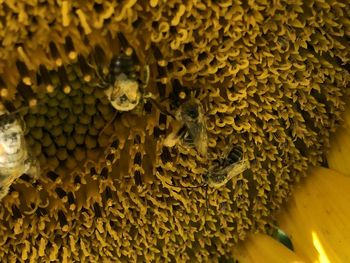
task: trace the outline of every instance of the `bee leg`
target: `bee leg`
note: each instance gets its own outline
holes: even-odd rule
[[[29,153],[29,156],[27,160],[25,161],[27,168],[25,172],[26,174],[30,176],[34,179],[36,180],[39,178],[41,170],[40,168],[40,164],[38,160],[34,157],[33,157],[31,153]]]
[[[99,69],[97,68],[99,67],[92,66],[94,65],[87,61],[86,60],[87,65],[95,72],[97,77],[98,77],[99,81],[101,81],[103,86],[108,86],[108,84],[104,79],[102,76],[102,75]],[[93,62],[96,66],[97,64],[96,59],[94,54],[92,56]]]
[[[1,200],[7,195],[9,191],[9,187],[5,186],[1,186],[3,187],[0,187],[0,200]]]
[[[186,127],[183,125],[178,127],[172,132],[164,139],[163,145],[167,147],[171,147],[175,146],[177,142],[181,139],[182,139],[186,132]]]
[[[206,214],[208,214],[209,210],[208,212],[209,207],[208,192],[208,185],[206,185],[205,188],[205,192],[206,206]]]
[[[111,119],[100,132],[98,136],[102,136],[101,135],[110,124],[111,126],[111,124],[117,116],[118,115],[118,111],[116,111],[114,115]]]
[[[158,103],[155,99],[155,96],[152,94],[145,94],[145,99],[150,99],[153,104],[159,109],[159,111],[165,115],[170,116],[174,119],[175,119],[175,116],[171,113],[164,107]]]
[[[144,90],[146,86],[147,87],[149,82],[150,76],[150,70],[149,65],[147,65],[143,68],[142,79],[141,79],[143,88]]]

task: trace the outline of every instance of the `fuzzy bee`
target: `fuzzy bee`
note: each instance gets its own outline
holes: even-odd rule
[[[114,121],[119,112],[128,112],[132,111],[138,113],[142,112],[142,109],[146,101],[149,100],[158,107],[159,105],[156,101],[156,96],[150,92],[146,92],[146,88],[148,85],[150,77],[150,70],[148,64],[141,67],[137,64],[135,56],[127,55],[122,53],[119,56],[113,57],[109,66],[109,71],[108,75],[104,77],[96,70],[97,75],[101,82],[98,86],[102,86],[107,97],[113,107],[117,110],[115,114],[112,118],[102,130],[100,134]]]
[[[150,96],[150,94],[145,94],[145,88],[148,84],[150,75],[148,66],[143,67],[142,72],[137,72],[135,63],[133,57],[122,54],[119,56],[112,59],[110,66],[109,74],[107,78],[109,85],[105,92],[112,105],[116,110],[121,111],[130,111],[136,108],[140,103],[143,100]]]
[[[180,140],[187,145],[194,145],[200,155],[207,156],[208,142],[207,128],[206,125],[204,109],[199,99],[193,98],[186,100],[187,94],[183,91],[178,92],[178,98],[184,100],[182,104],[181,103],[176,111],[174,118],[178,122],[173,124],[173,131],[165,138],[164,142],[164,146],[171,147],[175,146]]]
[[[216,188],[220,188],[228,182],[234,177],[242,173],[246,170],[250,168],[250,164],[248,160],[243,157],[243,153],[241,147],[233,147],[227,155],[223,160],[214,162],[210,168],[208,172],[204,177],[205,185],[206,183],[209,187]]]
[[[0,114],[0,200],[7,195],[11,184],[24,173],[35,178],[39,175],[40,169],[38,161],[32,156],[28,150],[24,136],[24,127],[23,122],[20,117],[18,117],[16,113],[9,113],[1,109]]]
[[[215,160],[211,163],[207,172],[203,177],[204,183],[200,185],[196,186],[178,186],[181,188],[187,188],[191,189],[196,188],[205,188],[206,192],[206,202],[208,208],[208,204],[207,193],[208,187],[218,189],[222,187],[228,183],[231,179],[237,176],[250,168],[250,164],[249,160],[244,157],[241,147],[233,147],[226,155],[223,159],[219,160]],[[174,185],[167,184],[174,187]]]

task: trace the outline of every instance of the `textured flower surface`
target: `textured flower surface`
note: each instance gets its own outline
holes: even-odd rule
[[[32,153],[40,162],[41,174],[36,181],[23,174],[11,187],[8,195],[2,199],[0,209],[0,257],[3,262],[70,262],[215,261],[232,256],[238,242],[252,232],[264,232],[285,200],[290,197],[295,184],[311,171],[311,176],[301,183],[310,192],[295,191],[301,196],[291,209],[291,214],[281,214],[280,222],[295,244],[295,259],[310,260],[327,246],[325,230],[308,218],[322,219],[312,212],[340,215],[343,208],[328,210],[315,200],[326,198],[326,192],[344,206],[347,200],[340,200],[327,180],[340,183],[339,191],[346,192],[347,179],[338,179],[341,175],[322,168],[312,169],[327,163],[326,155],[331,135],[341,123],[350,76],[349,70],[350,7],[343,1],[217,1],[88,1],[21,1],[0,2],[0,86],[1,106],[10,112],[18,111],[26,125],[26,141]],[[201,133],[206,140],[204,146],[195,138],[194,146],[190,144],[188,134],[169,148],[163,142],[175,130],[179,121],[172,117],[186,100],[193,97],[199,101],[204,112]],[[242,148],[242,154],[249,162],[250,169],[234,176],[227,184],[217,189],[203,187],[185,188],[202,185],[211,166],[226,163],[223,153],[236,146]],[[116,95],[121,89],[124,96],[118,97],[120,104],[135,96],[138,104],[117,112],[104,92],[119,75],[121,69],[129,80],[134,90],[123,90],[121,80]],[[348,142],[347,132],[343,129],[343,134],[333,139],[338,148],[331,148],[328,160],[330,168],[344,174],[350,173],[345,163],[347,152],[342,143]],[[308,207],[309,216],[297,214],[298,206]],[[304,231],[289,224],[288,217],[303,225]],[[330,233],[332,241],[341,242],[337,235],[341,228]],[[122,56],[132,58],[125,67],[119,63]],[[278,249],[275,242],[261,235],[264,244],[271,243]],[[334,257],[347,258],[338,250],[334,250]],[[315,185],[319,192],[313,196],[310,189]],[[318,248],[311,250],[311,242],[318,242]],[[197,149],[207,149],[199,154]]]
[[[327,155],[327,159],[329,164],[329,168],[319,167],[314,167],[309,170],[309,176],[300,183],[295,189],[291,198],[277,216],[277,221],[280,227],[288,233],[289,237],[293,244],[293,252],[279,243],[271,237],[261,234],[252,234],[243,242],[239,246],[235,254],[239,259],[240,262],[318,262],[322,263],[335,262],[348,262],[350,259],[350,253],[349,249],[350,243],[350,228],[348,222],[349,217],[350,187],[350,177],[346,168],[350,159],[349,153],[350,148],[346,141],[346,136],[350,131],[349,121],[350,113],[348,106],[344,116],[345,121],[345,125],[336,132],[331,140],[331,148]],[[336,172],[343,171],[344,173]]]

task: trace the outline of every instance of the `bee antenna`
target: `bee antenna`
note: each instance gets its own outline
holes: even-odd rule
[[[111,119],[104,127],[99,133],[98,137],[100,137],[107,127],[110,126],[117,116],[118,115],[118,111],[117,110]]]
[[[43,103],[39,103],[35,102],[36,103],[32,103],[35,105],[30,105],[21,107],[18,109],[12,110],[14,111],[9,111],[8,114],[13,115],[11,114],[16,114],[24,110],[29,109],[33,107],[35,107],[39,105],[43,105],[45,103],[41,102]]]
[[[174,119],[176,119],[174,115],[171,113],[164,107],[160,104],[152,97],[153,95],[148,94],[146,95],[145,96],[146,99],[150,99],[153,104],[165,115],[170,116]]]

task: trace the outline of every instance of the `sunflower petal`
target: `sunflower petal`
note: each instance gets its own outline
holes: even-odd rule
[[[342,173],[345,175],[350,176],[350,107],[348,107],[344,114],[344,120],[345,122],[343,127],[339,128],[335,134],[331,138],[330,144],[331,148],[327,155],[327,159],[329,167],[334,170]]]
[[[293,262],[293,263],[300,262],[305,262],[293,252],[283,245],[271,237],[267,235],[263,234],[252,234],[246,238],[245,241],[240,244],[236,253],[235,252],[235,256],[241,263],[258,262],[268,262],[272,263]]]
[[[350,262],[350,226],[348,222],[350,215],[349,205],[350,201],[350,178],[333,170],[319,167],[310,170],[310,176],[297,186],[295,190],[292,198],[281,212],[278,222],[280,227],[291,237],[294,247],[296,253],[310,262]]]

